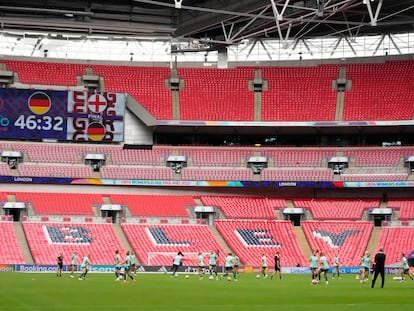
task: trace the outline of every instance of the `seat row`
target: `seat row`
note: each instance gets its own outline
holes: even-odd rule
[[[121,254],[125,254],[125,250],[120,242],[112,224],[89,224],[24,222],[23,227],[28,244],[35,263],[40,264],[55,264],[57,255],[63,253],[65,264],[69,264],[69,259],[75,251],[81,257],[91,253],[91,261],[95,264],[112,265],[115,251],[119,250]],[[207,253],[214,250],[219,256],[219,265],[223,264],[227,252],[207,225],[135,224],[123,224],[122,229],[141,264],[170,266],[175,253],[180,251],[184,253],[184,265],[198,266],[196,253]],[[263,220],[217,220],[215,226],[233,252],[238,255],[243,265],[260,266],[262,253],[267,256],[269,268],[274,265],[273,256],[279,251],[282,266],[308,266],[308,261],[300,243],[305,243],[297,235],[291,223],[287,221]],[[367,247],[373,226],[372,222],[348,221],[303,221],[302,227],[306,240],[311,249],[322,250],[327,256],[331,265],[335,254],[339,255],[341,266],[358,266],[361,258]],[[371,254],[380,247],[385,247],[387,254],[387,265],[398,263],[402,252],[408,254],[414,247],[414,227],[383,227],[376,248],[371,250]],[[24,263],[24,258],[22,254],[14,227],[13,222],[0,222],[0,241],[4,247],[0,248],[0,264]],[[207,255],[204,263],[208,265]]]
[[[258,196],[231,196],[201,195],[145,194],[118,194],[70,193],[48,192],[0,192],[0,202],[24,202],[31,205],[36,215],[88,216],[100,215],[99,210],[103,204],[116,204],[128,209],[132,217],[174,217],[189,218],[192,211],[197,205],[211,206],[220,212],[221,218],[234,219],[280,219],[285,208],[290,207],[301,208],[310,214],[313,219],[320,220],[361,220],[364,213],[374,208],[380,208],[381,203],[380,199],[328,199],[278,198]],[[386,206],[392,209],[397,220],[414,220],[414,200],[405,200],[389,199]]]
[[[10,195],[12,201],[23,202],[32,206],[36,215],[63,215],[72,216],[81,215],[92,216],[98,213],[100,207],[104,204],[115,204],[127,207],[133,216],[168,217],[189,217],[187,207],[195,206],[195,202],[193,196],[171,195],[147,195],[109,194],[77,193],[38,192],[0,192],[2,196],[0,199],[3,203],[9,200]]]
[[[412,120],[413,108],[406,104],[408,98],[414,98],[414,91],[411,83],[413,79],[414,61],[405,60],[371,64],[324,64],[311,67],[269,67],[220,69],[206,68],[178,68],[178,76],[183,82],[184,88],[179,91],[180,99],[180,119],[188,120],[254,121],[254,93],[248,86],[255,76],[255,69],[261,69],[263,79],[267,81],[267,89],[262,92],[262,121],[335,121],[336,91],[332,91],[332,81],[338,79],[340,67],[346,67],[346,78],[352,81],[352,88],[346,91],[343,117],[344,121],[375,120]],[[77,64],[8,60],[2,60],[7,69],[18,74],[20,82],[25,84],[46,85],[73,86],[77,85],[77,77],[85,74],[87,70],[104,78],[106,89],[115,92],[128,92],[142,105],[159,120],[173,120],[171,90],[165,87],[171,74],[169,67],[144,67],[125,65]]]
[[[353,166],[357,168],[396,167],[408,157],[414,155],[414,146],[376,147],[305,147],[301,148],[285,147],[200,147],[172,146],[154,145],[151,150],[141,149],[125,149],[121,146],[99,145],[83,145],[68,143],[53,143],[0,141],[0,152],[6,150],[21,151],[29,163],[51,163],[80,164],[88,153],[99,153],[105,156],[107,164],[128,167],[132,165],[151,166],[163,166],[170,155],[177,155],[186,157],[188,166],[205,167],[213,166],[224,167],[245,167],[251,157],[259,156],[267,158],[269,168],[283,168],[302,167],[306,168],[325,167],[331,157],[336,157],[340,153],[342,157],[347,157],[349,161],[355,161]]]

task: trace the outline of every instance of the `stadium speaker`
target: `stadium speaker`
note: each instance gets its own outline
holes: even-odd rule
[[[347,80],[342,78],[340,78],[336,80],[337,88],[338,91],[342,92],[346,90],[346,84]]]
[[[179,90],[180,83],[180,79],[175,77],[171,77],[173,78],[170,78],[170,86],[171,90],[175,91]]]
[[[254,79],[253,82],[253,88],[254,92],[261,92],[263,89],[263,80],[261,79]]]
[[[11,71],[0,70],[0,85],[3,87],[7,87],[14,83],[14,73]]]

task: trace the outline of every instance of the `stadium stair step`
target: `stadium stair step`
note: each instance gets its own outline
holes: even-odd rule
[[[122,229],[120,224],[113,224],[113,228],[118,239],[122,246],[125,250],[132,250],[132,247],[129,242],[123,230]],[[138,264],[140,264],[139,260],[136,256],[136,260]]]
[[[22,253],[24,260],[26,264],[33,264],[34,262],[29,246],[27,242],[26,236],[24,232],[23,227],[21,222],[14,222],[13,224],[16,235],[19,245],[19,247]]]
[[[8,202],[16,202],[16,196],[13,194],[8,194],[7,197]]]
[[[299,242],[299,244],[306,258],[308,258],[312,255],[312,251],[309,244],[307,240],[304,232],[301,226],[293,226],[293,229],[296,235]]]
[[[295,206],[292,200],[286,200],[286,207],[289,208],[295,208]]]
[[[112,204],[112,201],[110,197],[104,196],[103,195],[102,199],[105,205],[106,204]]]
[[[381,227],[374,227],[371,234],[369,241],[367,245],[367,250],[369,250],[373,254],[376,249],[376,247],[379,241],[381,233]]]
[[[233,251],[225,241],[224,239],[218,231],[215,225],[210,225],[208,226],[211,232],[216,239],[220,244],[227,254],[228,253],[233,253]]]

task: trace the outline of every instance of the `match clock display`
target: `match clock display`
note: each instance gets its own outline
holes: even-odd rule
[[[71,91],[52,91],[17,89],[0,89],[0,137],[8,138],[43,139],[51,139],[75,141],[123,141],[124,133],[124,126],[123,121],[125,106],[125,93],[95,93]]]

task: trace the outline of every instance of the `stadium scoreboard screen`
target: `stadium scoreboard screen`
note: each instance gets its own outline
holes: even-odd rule
[[[51,139],[73,141],[87,141],[120,142],[124,140],[124,114],[126,97],[124,93],[92,93],[81,91],[53,91],[22,89],[12,89],[2,88],[0,92],[0,138],[25,139]]]

